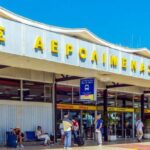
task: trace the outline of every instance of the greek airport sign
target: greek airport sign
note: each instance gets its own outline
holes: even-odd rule
[[[118,50],[88,42],[77,38],[57,33],[52,32],[39,28],[13,21],[8,20],[0,17],[0,52],[18,55],[20,56],[34,58],[39,59],[45,61],[53,62],[84,68],[92,70],[103,71],[122,75],[126,76],[130,76],[150,80],[150,59],[125,52],[119,51]]]
[[[94,101],[96,100],[97,96],[97,89],[96,84],[97,86],[96,81],[96,79],[94,78],[84,78],[86,79],[81,79],[80,82],[80,100],[83,101],[87,100]]]

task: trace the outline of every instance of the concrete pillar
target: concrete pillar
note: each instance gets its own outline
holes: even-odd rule
[[[104,109],[104,141],[108,141],[108,125],[107,127],[108,121],[108,113],[107,109],[108,105],[108,91],[106,88],[103,92],[103,97],[104,101],[103,105]]]

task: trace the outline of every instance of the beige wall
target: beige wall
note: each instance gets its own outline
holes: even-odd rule
[[[7,68],[0,69],[0,77],[10,78],[19,79],[27,80],[36,81],[43,82],[52,83],[53,81],[53,74],[51,73],[39,71],[37,71],[26,69],[15,68],[11,67],[7,67]]]
[[[137,94],[142,94],[145,89],[145,88],[134,86],[126,86],[128,87],[113,88],[109,89],[109,91],[118,92],[130,93]],[[70,80],[68,81],[58,82],[58,84],[69,85],[74,86],[78,86],[79,88],[80,84],[80,80]],[[97,85],[98,89],[102,89],[102,90],[106,89],[106,85],[109,85],[113,83],[106,83],[99,81],[97,81]],[[57,78],[61,78],[61,76],[57,76]]]
[[[15,68],[11,67],[7,67],[7,68],[0,69],[0,77],[9,78],[18,79],[34,81],[50,83],[53,83],[53,74],[51,73],[39,71],[32,70],[26,69]],[[138,94],[142,94],[144,90],[147,90],[144,88],[135,86],[132,86],[128,87],[123,87],[110,89],[110,91],[119,92],[133,93]],[[78,86],[79,88],[80,82],[79,78],[78,80],[72,80],[60,82],[57,83],[59,84],[75,86]],[[105,86],[112,83],[106,83],[99,81],[97,81],[97,85],[98,89],[104,89],[107,87]],[[57,78],[61,78],[61,76],[60,75],[56,75]]]
[[[141,87],[145,87],[149,88],[150,86],[150,80],[148,80],[132,77],[115,74],[109,73],[110,72],[97,71],[95,70],[78,67],[73,66],[69,65],[61,64],[42,60],[24,57],[20,56],[12,55],[4,53],[1,53],[0,56],[1,64],[19,68],[24,69],[34,70],[40,72],[47,72],[45,76],[49,76],[48,71],[49,73],[64,74],[82,77],[94,77],[98,79],[99,81],[108,80],[107,82],[111,82],[120,83],[129,84]],[[40,75],[36,74],[37,75],[33,76],[32,73],[28,73],[31,75],[29,75],[31,79],[36,78],[37,78],[38,75],[40,79],[41,73]],[[45,80],[43,76],[43,80]],[[102,84],[101,87],[103,86]]]

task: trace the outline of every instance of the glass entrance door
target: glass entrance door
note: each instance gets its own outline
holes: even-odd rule
[[[125,120],[124,124],[125,123],[124,127],[125,125],[124,129],[125,127],[125,132],[124,137],[127,138],[132,138],[133,136],[133,132],[134,134],[133,129],[134,131],[133,127],[133,123],[131,122],[133,122],[133,118],[131,117],[133,117],[133,113],[128,112],[123,114],[126,115],[123,117],[125,117],[124,121]]]
[[[125,131],[124,126],[124,113],[120,112],[122,113],[118,112],[116,114],[116,127],[115,125],[116,129],[116,132],[117,138],[124,138],[124,129]]]
[[[132,138],[133,136],[133,126],[132,124],[133,120],[132,116],[133,118],[133,114],[128,112],[111,112],[110,114],[109,112],[108,119],[109,117],[108,123],[109,135],[116,135],[117,138]]]

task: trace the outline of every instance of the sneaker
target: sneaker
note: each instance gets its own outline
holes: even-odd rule
[[[65,150],[68,148],[66,147],[64,147]]]
[[[20,148],[24,148],[24,147],[21,143]]]

